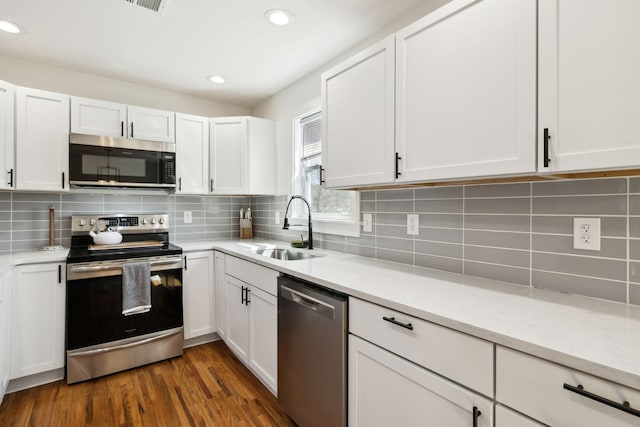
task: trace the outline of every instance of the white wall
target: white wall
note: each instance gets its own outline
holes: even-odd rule
[[[188,95],[97,75],[45,64],[7,57],[0,56],[0,79],[17,85],[78,96],[152,108],[156,108],[178,112],[212,117],[217,116],[225,116],[246,115],[250,114],[250,108],[246,107]]]
[[[361,50],[391,34],[426,15],[449,1],[450,0],[425,0],[422,5],[397,20],[392,24],[361,43],[347,50],[342,54],[323,66],[274,95],[256,106],[252,110],[252,115],[276,120],[277,172],[277,190],[279,194],[291,194],[292,180],[292,119],[315,108],[319,108],[321,104],[320,95],[320,75],[326,70],[352,56]]]

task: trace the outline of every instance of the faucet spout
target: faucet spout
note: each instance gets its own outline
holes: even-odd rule
[[[312,250],[313,248],[312,220],[311,215],[311,209],[310,205],[306,199],[302,196],[298,195],[293,195],[289,201],[286,208],[284,218],[283,229],[288,230],[290,226],[295,226],[298,224],[289,224],[288,218],[287,216],[289,208],[291,204],[294,199],[300,199],[306,204],[308,211],[308,249]]]

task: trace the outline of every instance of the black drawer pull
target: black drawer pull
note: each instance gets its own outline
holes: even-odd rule
[[[473,426],[474,427],[478,427],[478,418],[482,413],[475,405],[472,412],[473,420],[472,424]]]
[[[629,402],[626,401],[622,403],[619,403],[601,396],[595,394],[590,392],[586,391],[582,385],[574,386],[564,383],[563,388],[570,391],[585,397],[591,399],[635,416],[640,418],[640,410],[635,409],[630,406]]]
[[[387,321],[396,325],[400,326],[409,330],[413,330],[414,329],[411,323],[405,323],[407,324],[398,321],[393,317],[391,317],[383,316],[383,320]]]

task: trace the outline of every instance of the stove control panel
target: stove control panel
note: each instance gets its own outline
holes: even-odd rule
[[[154,232],[169,232],[169,214],[141,214],[137,215],[119,214],[105,214],[103,215],[76,215],[72,216],[72,235],[80,235],[89,233],[96,225],[101,232],[110,229],[125,234],[145,233]]]

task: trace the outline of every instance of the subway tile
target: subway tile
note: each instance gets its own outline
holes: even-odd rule
[[[615,239],[605,238],[601,239],[601,251],[573,249],[573,236],[565,236],[549,235],[533,234],[532,239],[532,247],[533,251],[546,252],[550,252],[562,254],[570,254],[588,256],[595,256],[609,258],[615,258],[626,259],[627,255],[627,244],[626,239]]]
[[[454,228],[463,228],[463,214],[433,214],[420,214],[419,221],[421,226],[433,227]],[[405,218],[405,224],[406,222],[406,216]]]
[[[640,238],[640,217],[629,217],[629,236],[632,237]]]
[[[629,285],[629,303],[632,304],[636,305],[640,305],[640,285],[630,284]]]
[[[362,234],[358,237],[346,237],[346,243],[349,245],[354,245],[374,247],[375,245],[375,236],[371,235],[364,235]]]
[[[375,248],[368,246],[363,246],[351,244],[346,244],[346,253],[348,254],[357,255],[370,258],[375,258]]]
[[[462,259],[463,255],[463,245],[434,242],[420,241],[415,241],[415,250],[416,254],[424,254],[441,256],[453,258],[457,258]]]
[[[573,216],[533,216],[532,218],[532,232],[537,233],[566,234],[573,235]],[[601,236],[606,237],[626,237],[626,217],[601,217]],[[640,221],[638,221],[638,237],[640,237]]]
[[[61,211],[67,214],[71,214],[75,215],[84,214],[99,214],[103,212],[103,203],[89,202],[85,203],[77,202],[63,202]]]
[[[626,302],[626,282],[604,280],[593,278],[554,273],[544,271],[532,270],[532,284],[534,287],[547,289],[562,292],[582,295],[621,302]]]
[[[632,282],[636,283],[640,283],[640,262],[633,261],[629,261],[629,281]]]
[[[54,193],[41,193],[19,192],[14,192],[12,198],[13,202],[42,202],[61,203],[61,195]]]
[[[486,264],[470,261],[464,261],[464,274],[467,275],[480,277],[512,283],[523,285],[529,285],[529,269],[528,269],[490,264]]]
[[[434,227],[424,227],[420,226],[419,229],[419,235],[415,236],[416,240],[424,240],[444,242],[453,243],[462,243],[463,239],[463,229],[432,228]]]
[[[626,195],[619,196],[577,196],[555,197],[533,197],[533,214],[549,214],[580,215],[626,215]]]
[[[632,215],[640,215],[640,195],[630,195],[629,198],[629,214]]]
[[[631,177],[629,180],[629,193],[640,193],[640,177]]]
[[[539,196],[569,195],[592,194],[615,194],[626,193],[627,189],[627,185],[626,178],[616,178],[612,179],[585,179],[543,182],[537,182],[533,183],[533,196]]]
[[[343,253],[346,251],[346,245],[344,242],[340,243],[339,242],[327,241],[323,241],[323,248],[329,250],[331,250]]]
[[[413,200],[409,201],[375,201],[375,208],[377,212],[401,212],[408,213],[414,212],[414,201]],[[365,203],[370,203],[368,202],[362,202]]]
[[[42,241],[43,240],[48,240],[49,236],[49,232],[48,229],[36,230],[31,230],[15,231],[15,230],[11,233],[11,237],[14,241],[17,240],[25,241],[30,240]],[[0,233],[0,240],[6,240],[4,235],[10,233]]]
[[[526,215],[464,215],[464,225],[465,229],[487,230],[504,231],[530,232],[530,217]]]
[[[322,236],[323,240],[344,244],[346,240],[346,237],[341,235],[336,235],[325,233],[323,233]]]
[[[376,213],[374,221],[377,225],[404,225],[406,228],[407,220],[407,213]]]
[[[376,237],[376,246],[381,249],[388,249],[405,251],[409,252],[413,252],[413,239],[386,238],[388,237]]]
[[[363,201],[368,201],[375,200],[376,196],[376,195],[375,191],[361,191],[360,194],[360,200]]]
[[[385,190],[377,191],[376,196],[377,201],[396,200],[414,200],[414,189],[401,189],[399,190]]]
[[[120,194],[105,194],[104,199],[105,205],[115,203],[136,204],[142,204],[142,195]]]
[[[0,241],[10,241],[12,237],[12,235],[10,231],[0,231]]]
[[[11,222],[0,222],[0,231],[10,231],[12,227],[11,226]]]
[[[21,251],[25,251],[36,250],[48,245],[48,238],[46,239],[38,240],[34,240],[20,241],[16,240],[12,241],[12,250],[17,252]]]
[[[629,240],[629,258],[635,260],[640,260],[640,240],[630,239]]]
[[[7,202],[11,201],[12,197],[12,193],[13,194],[15,193],[11,191],[0,191],[0,204],[4,203],[2,202]]]
[[[415,189],[415,199],[455,199],[463,197],[463,186],[440,186],[438,187],[424,187]]]
[[[421,267],[429,268],[457,273],[462,273],[463,261],[460,259],[455,259],[436,256],[421,254],[415,254],[415,265]]]
[[[512,198],[494,199],[465,199],[464,204],[464,210],[465,214],[530,214],[530,198]]]
[[[376,252],[376,258],[382,260],[412,265],[413,263],[414,254],[409,252],[405,252],[378,248]]]
[[[510,184],[495,184],[473,185],[465,186],[464,191],[465,198],[490,198],[513,197],[529,197],[531,193],[530,187],[530,183],[514,183]]]
[[[105,203],[104,213],[123,214],[137,214],[141,213],[141,204],[112,203]]]
[[[530,249],[530,235],[527,233],[503,232],[486,231],[464,230],[464,241],[465,245],[487,246],[517,249]]]
[[[441,200],[415,200],[415,212],[422,213],[451,213],[449,214],[462,213],[463,211],[463,199],[443,199]]]
[[[98,194],[74,193],[67,193],[62,195],[62,203],[97,203],[102,204],[105,196]]]
[[[376,202],[374,201],[361,201],[361,212],[375,212],[376,210]]]
[[[487,248],[472,246],[465,246],[464,253],[465,260],[473,261],[477,261],[510,266],[527,268],[528,269],[530,265],[530,252],[528,251],[509,249]]]
[[[61,211],[61,205],[59,202],[33,201],[35,202],[21,201],[14,201],[12,205],[13,214],[17,213],[33,211],[40,211],[45,212],[48,216],[48,211],[51,206],[57,211]]]
[[[412,236],[407,236],[407,228],[406,224],[403,226],[386,225],[376,224],[376,235],[379,236],[391,237],[402,238],[411,238]]]
[[[605,259],[583,256],[576,256],[557,254],[550,254],[533,252],[532,257],[532,268],[541,270],[578,275],[614,280],[622,281],[626,280],[626,261]]]

